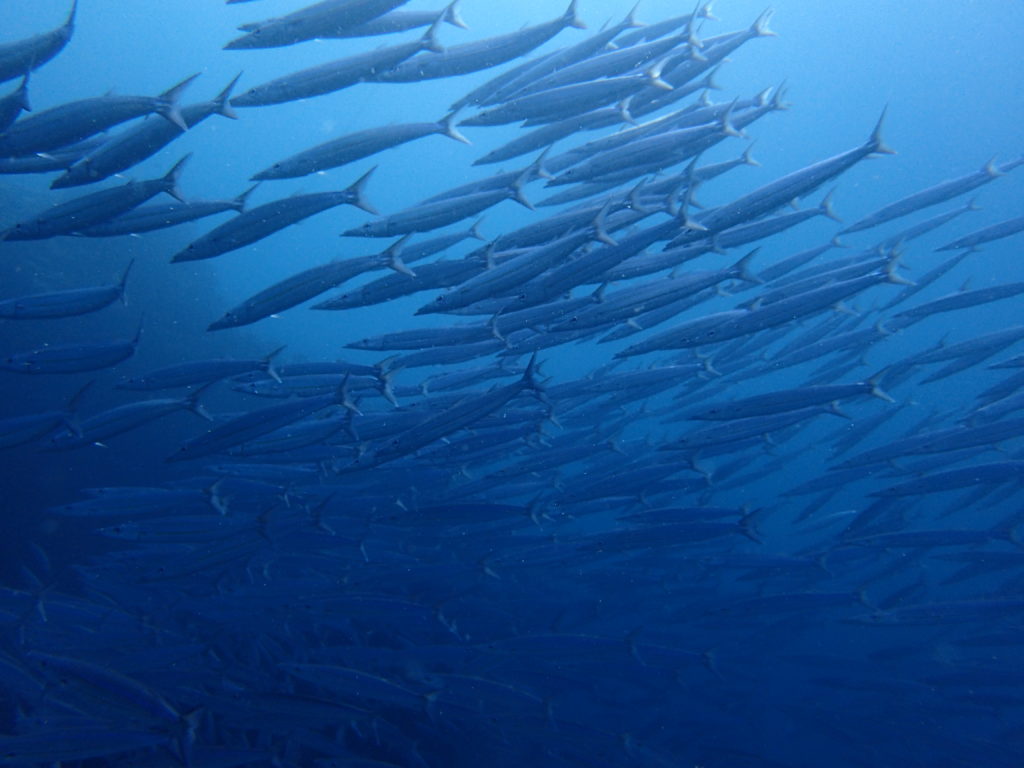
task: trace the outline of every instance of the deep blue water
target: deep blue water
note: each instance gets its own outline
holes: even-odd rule
[[[847,420],[823,415],[722,453],[672,454],[658,449],[712,423],[671,419],[708,403],[808,385],[822,360],[763,375],[755,370],[801,334],[835,317],[830,309],[759,332],[743,350],[727,341],[698,348],[724,376],[689,374],[662,393],[618,389],[586,403],[518,397],[489,416],[510,420],[525,407],[547,437],[509,436],[494,453],[444,455],[445,445],[500,429],[473,423],[379,467],[349,472],[357,440],[340,433],[334,450],[239,459],[220,452],[186,463],[164,460],[208,425],[186,410],[77,451],[44,451],[49,436],[3,450],[0,639],[0,764],[52,765],[60,753],[15,759],[16,733],[72,744],[78,731],[101,732],[104,746],[60,765],[642,766],[1013,766],[1024,761],[1021,634],[1024,625],[1020,478],[900,496],[881,508],[873,492],[964,467],[1022,460],[1019,430],[952,452],[904,454],[857,481],[837,467],[854,455],[928,430],[975,427],[985,392],[1019,371],[986,367],[1022,353],[1019,341],[939,382],[922,381],[946,363],[926,364],[884,389],[896,402],[863,396],[842,401]],[[1020,53],[1024,8],[1017,2],[815,3],[778,0],[769,36],[748,41],[723,64],[709,98],[724,103],[784,85],[788,105],[701,155],[698,166],[736,158],[750,143],[759,167],[741,166],[699,187],[695,198],[709,210],[786,174],[864,143],[885,108],[882,135],[897,154],[865,159],[798,203],[812,209],[833,186],[835,212],[847,223],[925,187],[1021,157]],[[0,242],[0,299],[112,282],[134,258],[124,304],[64,319],[0,320],[0,357],[53,345],[143,336],[133,357],[109,369],[68,375],[0,374],[0,419],[59,409],[87,381],[82,417],[146,396],[114,387],[120,380],[179,362],[220,357],[260,357],[285,344],[280,364],[343,359],[372,366],[394,353],[345,349],[350,342],[388,332],[460,324],[473,318],[413,314],[439,290],[340,312],[316,312],[304,304],[237,330],[205,331],[226,310],[284,277],[329,260],[376,254],[394,240],[338,237],[373,217],[344,205],[212,260],[171,264],[170,257],[231,214],[136,237]],[[296,1],[171,3],[82,0],[71,43],[29,79],[33,111],[101,94],[155,94],[198,71],[182,102],[210,98],[241,71],[238,92],[290,72],[420,35],[314,41],[270,50],[222,51],[238,24],[290,13]],[[180,188],[188,198],[232,198],[247,188],[251,174],[303,149],[352,130],[442,118],[452,102],[516,62],[473,74],[408,84],[362,83],[328,95],[211,118],[105,186],[159,176],[189,152]],[[529,164],[537,152],[490,167],[470,164],[520,131],[509,126],[462,128],[472,147],[435,135],[321,174],[260,184],[249,206],[296,194],[342,189],[376,165],[365,195],[386,216],[443,190]],[[967,195],[842,239],[850,248],[830,250],[812,264],[843,258],[974,197],[979,208],[900,248],[897,273],[913,282],[953,254],[933,250],[967,233],[1023,214],[1021,169]],[[1018,296],[926,318],[857,351],[827,383],[857,382],[945,342],[958,343],[1020,323]],[[842,332],[867,327],[949,293],[1024,282],[1020,235],[984,245],[906,303],[882,309],[903,287],[879,284],[843,302]],[[614,344],[568,343],[539,351],[546,387],[693,360],[685,350],[646,354],[608,370],[615,353],[678,322],[729,309],[772,288],[725,282],[722,291],[656,329]],[[201,503],[70,516],[60,509],[99,488],[207,489],[232,461],[316,466],[313,480],[221,483],[226,516]],[[616,544],[630,525],[616,517],[662,507],[732,508],[757,530],[691,542]],[[441,27],[446,46],[502,34],[561,14],[562,2],[463,0],[461,12],[471,30]],[[819,216],[776,236],[687,262],[680,271],[724,268],[758,245],[753,273],[832,238],[844,225]],[[0,177],[0,229],[94,187],[50,191],[51,174]],[[66,0],[7,0],[0,44],[57,27],[68,12]],[[498,364],[494,354],[459,364],[399,369],[400,408],[438,413],[453,404],[411,393],[431,374]],[[581,0],[588,32],[566,28],[537,52],[573,43],[630,11],[620,0]],[[698,38],[744,29],[764,8],[755,2],[722,0]],[[489,240],[549,214],[505,201],[485,212],[480,231]],[[220,418],[281,401],[236,394],[223,381],[201,395],[206,410]],[[679,455],[679,472],[586,494],[595,481],[663,462]],[[98,529],[154,518],[169,526],[148,541],[124,541]],[[865,536],[942,530],[947,542],[882,545]],[[637,18],[650,23],[691,10],[669,0],[643,0]],[[888,408],[893,416],[846,452],[842,440]],[[333,680],[290,665],[324,664],[374,678]],[[788,492],[831,471],[837,479],[826,496]],[[543,458],[568,444],[593,451],[563,466]],[[495,473],[530,458],[539,469],[508,480]],[[371,393],[358,403],[366,413],[389,413],[393,407]],[[441,256],[458,260],[480,244],[465,240]],[[616,129],[560,141],[557,152]],[[538,201],[548,193],[534,180],[525,195]],[[458,517],[471,502],[485,521]],[[466,392],[477,397],[497,381],[487,379]],[[405,11],[440,6],[412,0]]]

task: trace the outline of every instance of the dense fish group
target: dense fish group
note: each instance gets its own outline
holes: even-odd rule
[[[670,19],[644,20],[642,6],[602,26],[575,0],[540,24],[474,41],[456,1],[432,11],[404,9],[407,0],[326,0],[241,27],[227,57],[325,39],[318,64],[238,89],[234,79],[209,101],[182,102],[195,74],[156,95],[104,95],[31,111],[32,74],[73,42],[76,7],[57,29],[0,46],[0,174],[50,173],[57,197],[28,215],[4,216],[0,257],[18,241],[141,236],[169,286],[188,262],[220,258],[344,205],[359,216],[318,264],[271,283],[231,306],[185,306],[221,337],[278,315],[380,308],[376,334],[364,337],[337,323],[350,358],[301,359],[267,342],[263,354],[204,357],[183,338],[180,354],[149,368],[132,359],[149,335],[148,316],[91,341],[22,345],[17,329],[92,315],[125,300],[140,268],[128,262],[110,280],[0,297],[3,376],[48,375],[67,383],[67,397],[38,412],[6,402],[0,444],[9,457],[104,449],[115,458],[125,434],[140,430],[166,461],[116,485],[88,487],[33,516],[73,528],[102,549],[61,574],[37,542],[26,543],[19,582],[0,588],[0,765],[379,768],[481,766],[822,766],[811,754],[829,753],[831,766],[1013,766],[1024,756],[1022,667],[1009,664],[1024,632],[1024,452],[1023,325],[972,334],[969,323],[946,339],[935,317],[963,317],[1024,295],[1024,282],[1005,280],[917,296],[991,245],[1024,232],[1024,216],[979,226],[974,199],[1024,161],[995,159],[890,203],[780,259],[764,259],[761,243],[812,220],[836,219],[830,186],[861,161],[892,154],[876,112],[833,154],[709,208],[699,200],[718,178],[755,162],[748,148],[727,162],[702,159],[722,142],[756,135],[758,122],[787,108],[782,87],[758,82],[750,94],[717,96],[715,71],[772,35],[769,10],[743,28],[716,34],[709,3]],[[237,174],[237,198],[190,200],[178,187],[196,161],[183,152],[149,179],[119,176],[217,115],[257,122],[270,106],[349,89],[447,78],[486,70],[489,80],[419,121],[344,132],[309,148],[282,142],[278,161]],[[435,136],[471,145],[475,166],[519,166],[466,180],[402,210],[384,207],[365,159],[386,167],[395,148]],[[338,168],[346,181],[327,192],[278,193],[277,183]],[[944,378],[956,383],[941,410],[925,414],[913,404]],[[527,209],[512,228],[481,219],[507,200]],[[169,445],[161,421],[186,412],[188,436]],[[191,223],[204,231],[150,242],[152,232]],[[345,56],[346,39],[381,36],[382,45]],[[342,245],[366,244],[364,255],[326,258]],[[991,367],[992,385],[977,393],[971,375]],[[760,700],[773,685],[790,692],[780,704]],[[769,484],[774,496],[742,495]],[[411,296],[413,313],[392,310]]]

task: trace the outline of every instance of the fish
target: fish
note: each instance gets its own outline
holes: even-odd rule
[[[328,33],[322,33],[322,37],[333,37],[344,38],[374,36],[393,33],[430,25],[440,16],[448,24],[464,30],[469,29],[459,11],[459,0],[454,0],[439,11],[408,11],[398,10],[390,11],[373,19],[354,26],[346,26]]]
[[[884,112],[868,140],[858,147],[806,167],[767,184],[725,205],[712,210],[698,217],[697,221],[701,229],[688,231],[669,242],[668,247],[673,247],[700,239],[708,232],[718,232],[731,226],[774,211],[793,200],[807,194],[870,155],[895,153],[884,142],[881,135],[884,119]]]
[[[86,152],[74,158],[72,162],[59,167],[67,171],[50,184],[53,189],[67,188],[97,182],[130,168],[154,154],[183,134],[178,125],[168,121],[146,120],[102,141],[98,146],[89,147]],[[215,113],[231,119],[238,118],[229,103],[230,95],[240,75],[234,78],[214,99],[184,106],[180,111],[182,121],[190,130]]]
[[[521,56],[545,43],[567,27],[586,28],[577,15],[577,0],[570,0],[570,4],[561,17],[550,21],[507,34],[437,50],[425,49],[430,52],[404,60],[396,61],[389,66],[378,68],[371,78],[375,82],[417,82],[422,80],[456,76],[489,68]]]
[[[989,226],[963,236],[939,247],[936,251],[946,251],[966,248],[975,249],[978,245],[1011,236],[1024,230],[1024,216],[1019,216]]]
[[[453,105],[453,109],[465,107],[469,105],[487,106],[499,103],[521,93],[539,80],[579,62],[585,61],[607,48],[609,44],[625,30],[643,26],[634,20],[638,6],[634,6],[620,23],[604,29],[580,42],[527,61],[490,80],[463,97]]]
[[[593,239],[595,233],[586,230],[564,236],[545,246],[539,246],[496,265],[491,258],[486,270],[464,282],[447,292],[438,296],[430,303],[419,308],[416,314],[426,314],[446,311],[452,308],[464,307],[518,286],[568,258],[573,252]]]
[[[274,431],[279,428],[298,421],[319,411],[334,405],[341,405],[351,409],[356,408],[351,402],[346,384],[343,382],[333,394],[316,397],[291,399],[279,404],[251,411],[219,423],[206,432],[183,443],[176,452],[165,458],[169,462],[186,461],[219,453]]]
[[[552,326],[552,330],[567,330],[571,328],[600,327],[622,321],[627,322],[635,316],[697,293],[722,282],[733,278],[750,282],[760,282],[759,278],[748,269],[757,252],[756,248],[731,266],[721,270],[693,271],[671,276],[667,279],[660,279],[622,289],[611,294],[606,293],[570,318]]]
[[[97,311],[119,300],[125,304],[125,289],[128,276],[134,263],[133,259],[126,266],[119,281],[112,285],[73,289],[25,296],[0,301],[0,317],[15,319],[31,319],[69,317],[82,315]]]
[[[767,415],[799,409],[814,405],[820,405],[862,395],[869,395],[888,402],[894,402],[891,397],[878,387],[885,373],[881,372],[867,381],[843,385],[816,386],[759,394],[747,398],[714,404],[697,409],[685,414],[688,419],[716,421],[739,419]]]
[[[329,62],[278,78],[250,89],[230,100],[232,107],[252,107],[279,104],[334,92],[373,78],[376,73],[387,70],[423,50],[442,51],[435,32],[443,20],[439,17],[423,36],[416,41],[400,44]]]
[[[274,380],[281,381],[274,359],[286,348],[279,347],[262,358],[254,358],[194,360],[154,370],[144,374],[126,377],[115,385],[119,389],[150,391],[197,385],[202,385],[252,372],[264,372]]]
[[[897,313],[886,323],[894,331],[907,327],[932,315],[979,305],[1014,297],[1024,291],[1024,283],[1012,282],[990,287],[956,292]]]
[[[4,134],[15,121],[21,112],[31,112],[31,107],[28,94],[29,74],[23,76],[20,86],[13,91],[0,98],[0,135]]]
[[[374,169],[370,169],[345,190],[305,194],[279,199],[244,211],[195,240],[172,257],[172,263],[209,259],[238,249],[267,237],[282,229],[323,211],[342,205],[351,205],[371,213],[377,213],[364,197],[364,189]]]
[[[350,0],[343,2],[336,0],[320,0],[322,1],[280,17],[245,25],[241,28],[247,34],[228,43],[223,48],[230,50],[281,47],[317,38],[343,36],[344,31],[370,22],[405,4],[409,0]]]
[[[949,180],[907,196],[888,205],[860,219],[842,230],[840,234],[848,234],[871,228],[972,191],[1012,171],[1020,162],[1009,163],[1002,167],[997,167],[993,161],[989,161],[978,171],[959,178]]]
[[[220,213],[232,211],[238,213],[244,211],[248,197],[256,188],[255,184],[234,198],[223,200],[191,200],[141,205],[113,219],[76,231],[75,235],[82,237],[113,237],[138,234],[176,226]]]
[[[455,113],[451,113],[435,123],[412,123],[362,130],[321,144],[278,162],[251,177],[255,181],[300,177],[344,165],[400,145],[434,134],[440,134],[466,144],[471,142],[454,128]]]
[[[341,233],[347,237],[390,237],[434,230],[474,216],[507,199],[512,199],[529,209],[533,206],[525,196],[522,188],[524,181],[522,177],[518,177],[508,185],[494,190],[479,192],[433,202],[425,202],[382,218],[370,221]]]
[[[400,242],[380,254],[338,260],[314,267],[287,278],[267,288],[227,311],[223,317],[208,326],[208,332],[247,325],[313,298],[365,272],[382,267],[389,267],[400,273],[415,277],[414,273],[404,264],[398,254],[401,246]]]
[[[66,170],[83,157],[103,143],[104,137],[93,137],[93,138],[54,152],[25,157],[7,158],[0,158],[0,174],[32,174]]]
[[[542,122],[551,122],[595,109],[622,100],[647,85],[671,91],[671,86],[663,81],[660,76],[665,62],[659,62],[644,70],[641,74],[629,75],[562,86],[530,95],[524,95],[483,111],[472,117],[460,121],[459,126],[490,126],[530,120]]]
[[[21,415],[0,419],[0,448],[9,448],[32,442],[41,438],[59,428],[64,427],[72,434],[81,432],[78,422],[78,410],[85,395],[94,383],[90,381],[76,391],[62,409]]]
[[[74,234],[79,228],[85,228],[121,215],[161,193],[165,193],[182,201],[182,196],[177,186],[182,170],[191,155],[185,155],[163,177],[141,181],[135,181],[89,194],[52,206],[30,218],[21,221],[0,233],[0,241],[40,240],[60,235]]]
[[[907,283],[895,273],[891,264],[889,269],[881,274],[876,273],[841,281],[796,295],[762,307],[729,310],[693,320],[663,332],[617,353],[616,357],[627,357],[659,349],[683,349],[744,336],[820,310],[872,286],[886,282]]]
[[[531,358],[521,379],[516,382],[483,394],[461,400],[451,407],[429,416],[415,426],[380,445],[371,447],[343,470],[351,472],[378,466],[410,454],[444,436],[475,422],[504,405],[522,392],[529,391],[543,398],[543,388],[536,377],[537,364],[535,353]]]
[[[180,410],[188,410],[208,421],[213,421],[197,400],[204,391],[200,388],[182,398],[160,398],[124,403],[76,422],[75,429],[65,428],[54,433],[45,441],[42,451],[63,451],[95,444],[100,444],[112,437],[134,429]]]
[[[0,83],[18,77],[22,77],[45,64],[59,54],[69,42],[74,32],[78,0],[72,0],[71,7],[64,23],[59,27],[47,32],[38,34],[21,40],[0,44]]]
[[[912,155],[868,164],[885,146],[877,123],[870,137],[846,144],[843,133],[884,97],[858,62],[879,59],[879,43],[856,14],[811,16],[783,68],[832,70],[834,39],[856,40],[845,74],[793,83],[809,102],[786,115],[786,83],[766,88],[762,75],[776,65],[751,41],[772,36],[769,12],[717,35],[707,2],[645,17],[644,6],[610,8],[600,30],[571,33],[575,12],[508,29],[509,8],[492,6],[491,26],[467,46],[443,25],[461,20],[454,5],[431,12],[395,0],[305,0],[238,33],[269,52],[223,53],[251,58],[253,83],[339,64],[359,89],[231,118],[233,86],[180,107],[188,132],[155,113],[78,144],[4,162],[0,171],[54,172],[4,189],[4,226],[36,216],[82,193],[58,191],[125,172],[176,141],[195,146],[188,203],[156,197],[121,210],[126,178],[93,188],[112,192],[78,199],[105,214],[75,225],[44,223],[39,234],[68,239],[5,244],[3,363],[53,371],[50,380],[10,374],[0,417],[9,518],[0,587],[1,764],[298,765],[367,767],[502,764],[769,767],[810,764],[783,741],[749,737],[766,729],[816,734],[840,765],[1015,765],[1022,741],[1009,719],[1022,675],[1006,670],[1020,646],[1024,375],[1011,238],[937,257],[932,250],[1013,215],[1017,175],[981,186],[932,216],[925,204],[989,176],[944,169],[958,138],[933,136]],[[940,13],[924,32],[905,24],[925,64],[944,55],[935,40],[956,39],[965,74],[982,41],[993,94],[1012,90],[1011,33],[990,19],[989,35],[960,30]],[[153,17],[81,19],[74,57],[93,47],[122,71],[138,63],[131,47],[160,34]],[[367,159],[397,173],[383,214],[330,209],[349,202],[368,208],[364,177],[347,190],[311,176]],[[932,87],[908,113],[900,95],[913,81],[897,55],[891,108],[919,139],[940,122]],[[904,199],[885,231],[869,227],[862,246],[835,212],[860,214],[949,176],[949,189]],[[127,298],[145,306],[145,341],[130,340],[120,270],[134,257]],[[1002,101],[969,104],[977,144],[992,137]],[[530,108],[524,125],[452,127],[491,111]],[[806,109],[846,100],[822,134],[809,135]],[[273,162],[312,173],[232,187]],[[412,49],[423,28],[453,36],[443,55]],[[448,126],[473,138],[473,150],[424,138]],[[208,28],[253,16],[212,2]],[[754,687],[781,691],[765,716],[747,694]],[[229,259],[189,267],[167,265],[239,250],[242,266]],[[554,102],[631,83],[627,96]],[[31,74],[34,102],[50,69]]]
[[[142,333],[142,323],[132,339],[119,341],[73,344],[49,345],[25,352],[15,353],[0,359],[0,368],[17,373],[35,375],[44,374],[71,374],[92,371],[112,367],[132,356],[137,349]]]
[[[158,114],[182,132],[189,129],[177,102],[180,95],[199,74],[189,77],[156,97],[107,95],[68,103],[35,113],[16,122],[0,135],[0,156],[23,156],[52,150],[82,141],[124,122],[151,114]]]
[[[872,496],[888,497],[897,496],[913,496],[953,490],[974,485],[1005,482],[1018,478],[1024,470],[1024,461],[1003,461],[971,466],[932,474],[872,492]]]

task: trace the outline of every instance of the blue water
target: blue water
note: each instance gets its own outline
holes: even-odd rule
[[[660,411],[805,385],[819,362],[756,378],[741,371],[677,400],[686,387],[589,412],[589,423],[544,424],[549,440],[569,433],[598,445],[618,430],[623,456],[595,448],[594,460],[466,497],[442,492],[545,447],[517,442],[491,463],[408,459],[390,469],[326,476],[322,526],[314,525],[323,490],[230,485],[229,528],[208,508],[209,528],[177,550],[97,536],[95,529],[139,516],[66,517],[53,509],[86,498],[86,489],[123,486],[203,488],[217,478],[203,468],[226,456],[170,465],[163,460],[206,426],[186,411],[70,453],[44,451],[39,440],[1,453],[0,732],[70,740],[77,729],[101,729],[115,746],[61,766],[226,765],[577,766],[1021,766],[1024,560],[963,577],[947,556],[1020,555],[1020,481],[903,498],[870,532],[1015,528],[1012,537],[950,546],[882,548],[844,544],[843,526],[872,506],[871,493],[917,475],[881,476],[839,487],[820,507],[785,493],[862,450],[887,445],[935,414],[931,428],[952,427],[978,406],[976,395],[1016,372],[985,367],[1023,352],[1019,344],[944,381],[922,385],[923,373],[887,389],[897,404],[864,397],[842,403],[851,421],[825,416],[736,453],[697,456],[698,469],[620,496],[573,505],[571,494],[635,457],[642,465],[667,456],[652,449],[704,424],[664,420]],[[1021,156],[1020,52],[1024,7],[1019,2],[779,2],[767,37],[746,42],[722,67],[711,99],[724,102],[784,84],[788,110],[767,115],[747,129],[760,167],[740,167],[701,187],[696,198],[708,209],[866,140],[885,108],[883,136],[897,154],[863,161],[799,204],[812,208],[833,185],[835,211],[847,222],[932,184]],[[331,259],[375,254],[392,240],[338,237],[370,216],[345,205],[212,260],[170,265],[171,256],[226,216],[137,237],[0,243],[0,298],[110,282],[135,258],[126,301],[81,318],[0,322],[0,356],[58,343],[129,338],[144,327],[137,354],[110,370],[66,376],[24,376],[0,370],[0,418],[56,409],[92,378],[82,410],[89,415],[135,398],[113,386],[119,380],[183,360],[261,356],[285,344],[282,363],[344,359],[373,365],[390,354],[344,349],[352,341],[391,331],[461,323],[461,317],[413,315],[437,290],[345,312],[315,312],[302,305],[238,330],[205,332],[225,310],[280,279]],[[414,36],[317,41],[271,50],[223,51],[237,24],[289,13],[296,1],[153,3],[82,0],[73,39],[29,81],[34,110],[109,92],[155,94],[199,71],[183,102],[210,98],[241,70],[238,93],[282,74]],[[233,198],[254,172],[335,135],[394,123],[440,119],[451,103],[501,70],[412,84],[364,84],[308,100],[240,110],[237,122],[214,116],[124,175],[135,180],[159,177],[185,153],[193,153],[180,185],[188,198]],[[515,136],[516,127],[464,128],[472,147],[436,135],[322,174],[261,184],[250,206],[296,193],[342,189],[376,165],[366,196],[384,216],[451,187],[528,164],[533,156],[476,168],[471,161]],[[761,544],[739,536],[593,556],[575,548],[623,527],[614,515],[667,505],[754,509]],[[877,343],[837,382],[857,381],[945,340],[953,344],[1021,322],[1017,297],[935,316]],[[1022,214],[1023,170],[972,192],[981,208],[906,246],[897,272],[913,281],[951,255],[932,250],[963,234]],[[892,313],[952,292],[1024,280],[1020,237],[992,242]],[[447,45],[502,34],[561,14],[562,2],[463,0],[467,32],[445,24],[439,36]],[[842,226],[821,216],[763,242],[690,261],[683,269],[717,269],[759,245],[754,271],[829,240]],[[0,177],[0,228],[92,187],[53,192],[47,175]],[[627,344],[567,344],[539,352],[548,388],[596,372]],[[1,44],[56,27],[68,13],[66,0],[6,0]],[[510,524],[409,523],[416,508],[467,502],[533,507]],[[314,683],[281,664],[336,664],[400,687],[415,701],[375,694],[371,683]],[[699,30],[701,38],[745,28],[764,8],[746,0],[723,0]],[[935,213],[961,206],[967,197],[842,238],[851,248],[821,258],[845,257]],[[488,239],[545,216],[506,201],[486,212],[481,228]],[[189,718],[186,738],[124,695],[125,680]],[[202,397],[210,413],[233,414],[277,402],[235,395],[222,383]],[[845,302],[867,328],[900,287],[881,285]],[[73,659],[108,671],[105,683],[52,674],[37,654]],[[622,0],[581,0],[580,13],[592,31],[630,11]],[[846,455],[835,454],[840,437],[888,407],[897,414]],[[960,456],[959,466],[1021,459],[1019,437]],[[668,0],[643,0],[637,18],[650,23],[691,9]],[[679,320],[732,308],[756,292],[711,297]],[[700,165],[736,158],[750,142],[733,137],[701,156]],[[773,595],[836,595],[833,605],[773,605]],[[638,370],[682,357],[672,352],[629,359],[619,370]],[[395,386],[413,387],[441,367],[399,370]],[[900,610],[947,605],[944,616],[916,622]],[[794,557],[790,566],[743,566],[739,557]],[[539,52],[580,40],[585,32],[567,28]],[[143,731],[167,738],[133,750],[130,736]],[[21,763],[0,748],[0,764],[51,765],[57,756]],[[821,318],[788,325],[787,344]],[[396,601],[384,607],[350,604],[355,597]],[[465,241],[444,256],[457,259],[479,244]],[[900,458],[894,469],[906,469],[932,454]],[[493,356],[450,368],[493,365]],[[411,0],[410,11],[441,5]],[[528,198],[547,194],[533,181]]]

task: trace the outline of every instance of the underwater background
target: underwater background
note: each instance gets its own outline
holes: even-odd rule
[[[310,306],[388,275],[387,259],[316,297],[237,328],[207,327],[268,286],[326,262],[379,255],[398,239],[339,235],[453,188],[513,170],[535,211],[508,199],[402,242],[402,248],[478,224],[479,240],[467,236],[407,268],[458,260],[486,269],[486,243],[579,204],[539,205],[556,187],[528,171],[543,148],[488,166],[474,161],[526,132],[514,124],[458,127],[471,145],[433,134],[309,176],[261,182],[244,201],[247,210],[290,196],[344,190],[373,168],[362,194],[378,216],[349,204],[329,209],[212,259],[170,260],[236,212],[154,231],[100,239],[76,231],[21,242],[7,229],[87,193],[162,176],[187,154],[178,187],[186,200],[233,200],[273,163],[345,133],[443,119],[458,99],[529,58],[573,45],[630,14],[626,1],[580,0],[577,13],[588,29],[564,28],[534,50],[478,72],[409,82],[361,82],[330,93],[211,116],[114,178],[70,189],[49,188],[64,170],[0,175],[0,301],[125,281],[123,301],[65,318],[0,318],[0,505],[0,765],[125,766],[776,766],[1019,766],[1024,758],[1024,534],[1021,376],[1021,226],[976,247],[936,250],[966,235],[1022,216],[1020,40],[1024,8],[1019,2],[775,2],[768,35],[750,35],[714,72],[715,90],[698,89],[641,122],[708,100],[766,114],[698,155],[695,168],[753,157],[698,185],[686,159],[591,194],[586,217],[525,247],[537,249],[583,231],[577,260],[665,220],[707,249],[644,276],[590,278],[569,286],[574,299],[731,267],[757,247],[742,271],[723,273],[655,326],[636,311],[599,322],[579,339],[557,325],[573,313],[502,335],[502,321],[545,270],[487,296],[490,309],[475,315],[415,313],[461,280],[364,306],[319,312]],[[50,61],[30,64],[28,117],[79,98],[163,92],[196,72],[180,103],[213,99],[241,72],[234,94],[322,63],[418,39],[425,27],[383,36],[311,40],[269,49],[223,50],[240,25],[297,12],[296,0],[244,2],[80,0],[69,41]],[[756,313],[788,289],[785,276],[758,277],[790,256],[820,248],[798,293],[863,278],[858,290],[727,340],[622,352],[673,327],[734,309]],[[838,219],[816,214],[784,231],[722,246],[717,227],[684,229],[775,180],[870,142],[882,110],[884,148],[774,204],[735,213],[723,230],[817,208],[826,194]],[[448,48],[560,18],[563,2],[464,0],[456,7],[468,29],[441,22],[436,37]],[[766,8],[745,0],[724,0],[660,35],[699,51],[694,42],[750,29]],[[18,357],[55,346],[130,343],[127,359],[69,373],[26,374]],[[68,0],[3,0],[0,49],[64,24]],[[184,362],[252,360],[230,375],[159,391],[123,388],[128,380]],[[233,420],[312,397],[321,399],[276,431],[208,447],[204,436]],[[896,200],[981,171],[978,184],[867,230],[840,231]],[[147,398],[172,398],[158,419],[91,440],[88,419]],[[484,335],[398,348],[377,336],[473,324]],[[288,390],[288,365],[338,363],[314,389]],[[695,10],[667,0],[641,0],[635,19],[649,25]],[[621,122],[565,136],[538,162],[624,128]],[[757,397],[761,411],[709,416],[701,410]],[[946,211],[963,213],[922,235],[907,230]],[[959,292],[970,297],[904,317],[900,313]],[[467,386],[446,390],[441,376],[467,369]],[[12,437],[26,418],[44,425],[25,441]],[[400,11],[439,11],[441,2],[410,0]],[[295,447],[261,451],[268,433]],[[783,368],[777,361],[804,349],[808,359]],[[0,98],[18,88],[21,75],[0,83]],[[805,388],[846,385],[834,398]],[[488,107],[465,106],[455,123]],[[370,338],[378,350],[347,347]]]

